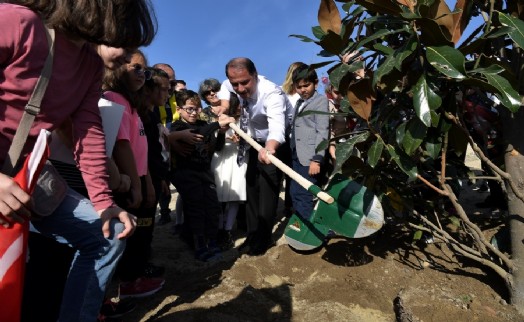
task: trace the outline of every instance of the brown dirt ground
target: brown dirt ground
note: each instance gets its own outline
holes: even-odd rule
[[[371,321],[395,321],[395,305],[401,299],[408,321],[520,321],[524,320],[508,302],[508,294],[501,279],[493,273],[482,269],[474,263],[457,259],[445,246],[437,242],[423,246],[411,245],[412,237],[404,229],[389,223],[378,233],[370,237],[358,240],[334,239],[317,252],[309,254],[296,253],[285,244],[282,233],[286,220],[282,219],[276,225],[274,235],[277,245],[269,250],[265,256],[253,257],[239,254],[236,248],[225,252],[222,261],[212,264],[194,261],[192,251],[176,236],[172,234],[172,225],[157,226],[155,231],[153,263],[166,266],[166,285],[157,294],[137,301],[137,309],[123,317],[122,321]],[[487,194],[471,190],[471,186],[465,186],[461,195],[468,212],[476,218],[497,215],[472,208],[473,203],[483,200]],[[489,234],[496,232],[501,221],[485,231]],[[243,242],[242,231],[238,230],[236,247]]]

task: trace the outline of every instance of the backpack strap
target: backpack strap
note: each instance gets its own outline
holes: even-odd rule
[[[5,174],[11,175],[16,165],[17,164],[35,118],[40,113],[40,106],[52,73],[53,60],[54,56],[54,46],[55,34],[54,30],[47,27],[45,27],[49,48],[49,52],[40,76],[37,81],[35,88],[26,106],[18,128],[16,132],[9,150],[1,172]]]

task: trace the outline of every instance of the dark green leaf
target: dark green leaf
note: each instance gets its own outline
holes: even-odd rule
[[[359,63],[349,65],[347,64],[341,64],[332,70],[329,76],[330,81],[336,88],[340,89],[340,83],[342,79],[343,78],[349,74],[353,73],[359,69],[363,68],[363,62],[357,62]]]
[[[505,69],[502,66],[494,64],[484,68],[477,68],[469,71],[469,73],[473,73],[490,74],[499,74],[503,72],[504,72]]]
[[[456,49],[449,46],[441,46],[439,47],[427,47],[426,56],[430,64],[443,74],[449,77],[457,79],[464,79],[466,74],[464,65],[465,63],[465,59],[461,52]]]
[[[498,12],[500,21],[502,25],[511,27],[514,29],[508,33],[509,37],[521,48],[524,49],[524,21],[517,18],[512,17],[503,13],[504,12]]]
[[[504,106],[512,112],[516,112],[520,107],[520,96],[518,93],[506,79],[498,75],[488,74],[484,74],[489,84],[493,85],[498,91],[498,95],[496,95]]]
[[[364,132],[353,136],[346,141],[347,142],[337,143],[335,155],[337,160],[335,170],[334,168],[333,173],[339,173],[343,165],[353,153],[355,144],[366,141],[369,136],[369,132]]]
[[[429,100],[429,96],[428,91],[430,91],[426,81],[425,75],[422,75],[419,79],[416,84],[413,88],[413,102],[414,108],[416,112],[417,117],[421,120],[426,127],[431,127],[431,120]]]
[[[322,38],[319,43],[320,43],[321,47],[330,52],[334,54],[340,54],[343,50],[345,46],[344,47],[344,42],[340,36],[331,30],[329,30],[327,34],[323,37]]]
[[[386,145],[387,149],[391,157],[403,172],[409,177],[409,181],[415,181],[418,175],[416,166],[413,161],[400,151],[396,151],[394,147],[390,145]]]
[[[390,73],[395,67],[395,58],[393,55],[389,55],[383,63],[379,66],[378,67],[374,74],[373,82],[372,84],[373,88],[381,81],[382,77]]]
[[[402,142],[402,146],[404,149],[407,155],[411,156],[417,149],[421,144],[426,136],[427,128],[418,118],[414,118],[409,121],[404,138]]]
[[[301,41],[306,42],[316,42],[316,41],[308,37],[301,35],[292,34],[288,37],[292,37],[299,38]]]
[[[404,29],[392,30],[382,29],[364,38],[358,43],[359,47],[363,47],[370,42],[375,41],[373,40],[379,39],[385,36],[393,34],[396,34],[402,31]]]
[[[398,146],[401,146],[404,139],[406,133],[406,129],[407,123],[405,122],[403,122],[396,128],[395,133],[395,139]]]
[[[420,38],[423,44],[427,46],[440,46],[444,45],[449,46],[453,46],[453,42],[451,42],[451,37],[446,29],[440,26],[435,20],[426,18],[419,18],[421,19],[416,19],[416,23],[420,30],[421,33]]]
[[[507,26],[502,26],[502,27],[495,29],[483,36],[490,39],[492,39],[500,37],[504,37],[511,32],[513,32],[515,28]]]
[[[413,54],[413,53],[416,49],[418,45],[418,43],[415,37],[410,37],[410,38],[402,47],[395,51],[396,60],[396,64],[395,66],[398,70],[402,70],[402,64],[404,60],[408,57]]]
[[[442,143],[438,137],[433,136],[428,138],[428,139],[425,143],[425,149],[431,159],[435,160],[440,156],[442,145]]]
[[[351,8],[354,4],[354,1],[350,1],[345,3],[344,4],[342,7],[343,11],[344,11],[349,13]],[[357,15],[353,12],[352,13],[353,15]],[[361,8],[360,6],[359,8]]]
[[[321,68],[337,61],[333,60],[330,60],[332,61],[326,61],[324,62],[311,64],[310,67],[311,68],[316,69],[314,70]]]
[[[375,167],[382,154],[384,147],[384,143],[381,138],[377,138],[377,139],[372,145],[368,151],[367,156],[368,154],[368,164],[373,168]]]
[[[441,115],[433,110],[430,111],[431,117],[431,124],[433,127],[437,127],[440,121]]]
[[[342,101],[340,103],[340,110],[345,113],[348,113],[351,109],[351,107],[348,99],[346,98],[348,97],[344,97]]]
[[[395,50],[390,47],[386,46],[381,43],[377,43],[373,45],[373,48],[377,51],[385,55],[389,55],[393,53],[394,51]]]
[[[315,151],[317,154],[320,151],[325,151],[329,146],[329,140],[322,140],[316,148]]]
[[[326,34],[321,28],[320,26],[314,26],[316,27],[312,27],[312,31],[314,36],[318,39],[322,39]]]

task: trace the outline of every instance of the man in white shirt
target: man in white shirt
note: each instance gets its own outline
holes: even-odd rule
[[[276,215],[282,173],[269,161],[268,154],[275,154],[278,148],[285,140],[285,131],[287,124],[287,111],[291,108],[286,96],[279,86],[259,75],[253,62],[247,58],[240,57],[230,60],[226,66],[226,75],[228,79],[224,81],[218,96],[222,101],[223,105],[228,106],[229,92],[233,91],[238,94],[241,99],[242,111],[240,123],[245,126],[247,133],[264,147],[258,152],[253,148],[248,148],[244,159],[244,154],[237,159],[240,163],[245,160],[248,164],[246,173],[247,193],[246,219],[248,236],[243,246],[248,246],[250,255],[263,255],[273,244],[271,235]],[[247,143],[241,142],[238,149],[242,152],[242,145]]]

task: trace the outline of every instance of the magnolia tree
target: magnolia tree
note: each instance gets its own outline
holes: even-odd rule
[[[341,172],[363,183],[380,197],[385,208],[400,217],[413,229],[415,239],[425,232],[448,245],[458,256],[474,260],[490,268],[503,278],[512,296],[511,300],[520,312],[524,312],[524,219],[523,135],[524,118],[520,108],[524,87],[522,67],[524,40],[524,1],[458,0],[452,10],[444,0],[361,0],[345,1],[321,0],[318,14],[319,26],[313,27],[313,38],[293,34],[304,42],[313,42],[322,48],[318,56],[326,57],[326,61],[314,64],[314,68],[329,66],[329,82],[342,93],[341,112],[358,117],[362,126],[344,140],[330,139],[337,142],[335,172]],[[510,256],[493,246],[481,228],[470,219],[457,198],[459,180],[469,180],[472,175],[464,165],[464,152],[468,142],[477,155],[491,170],[490,176],[501,182],[508,199],[512,251]],[[503,157],[500,163],[493,162],[468,127],[464,99],[469,90],[494,99],[502,123]],[[355,72],[363,69],[362,77],[355,77]],[[328,147],[326,141],[319,149]]]

